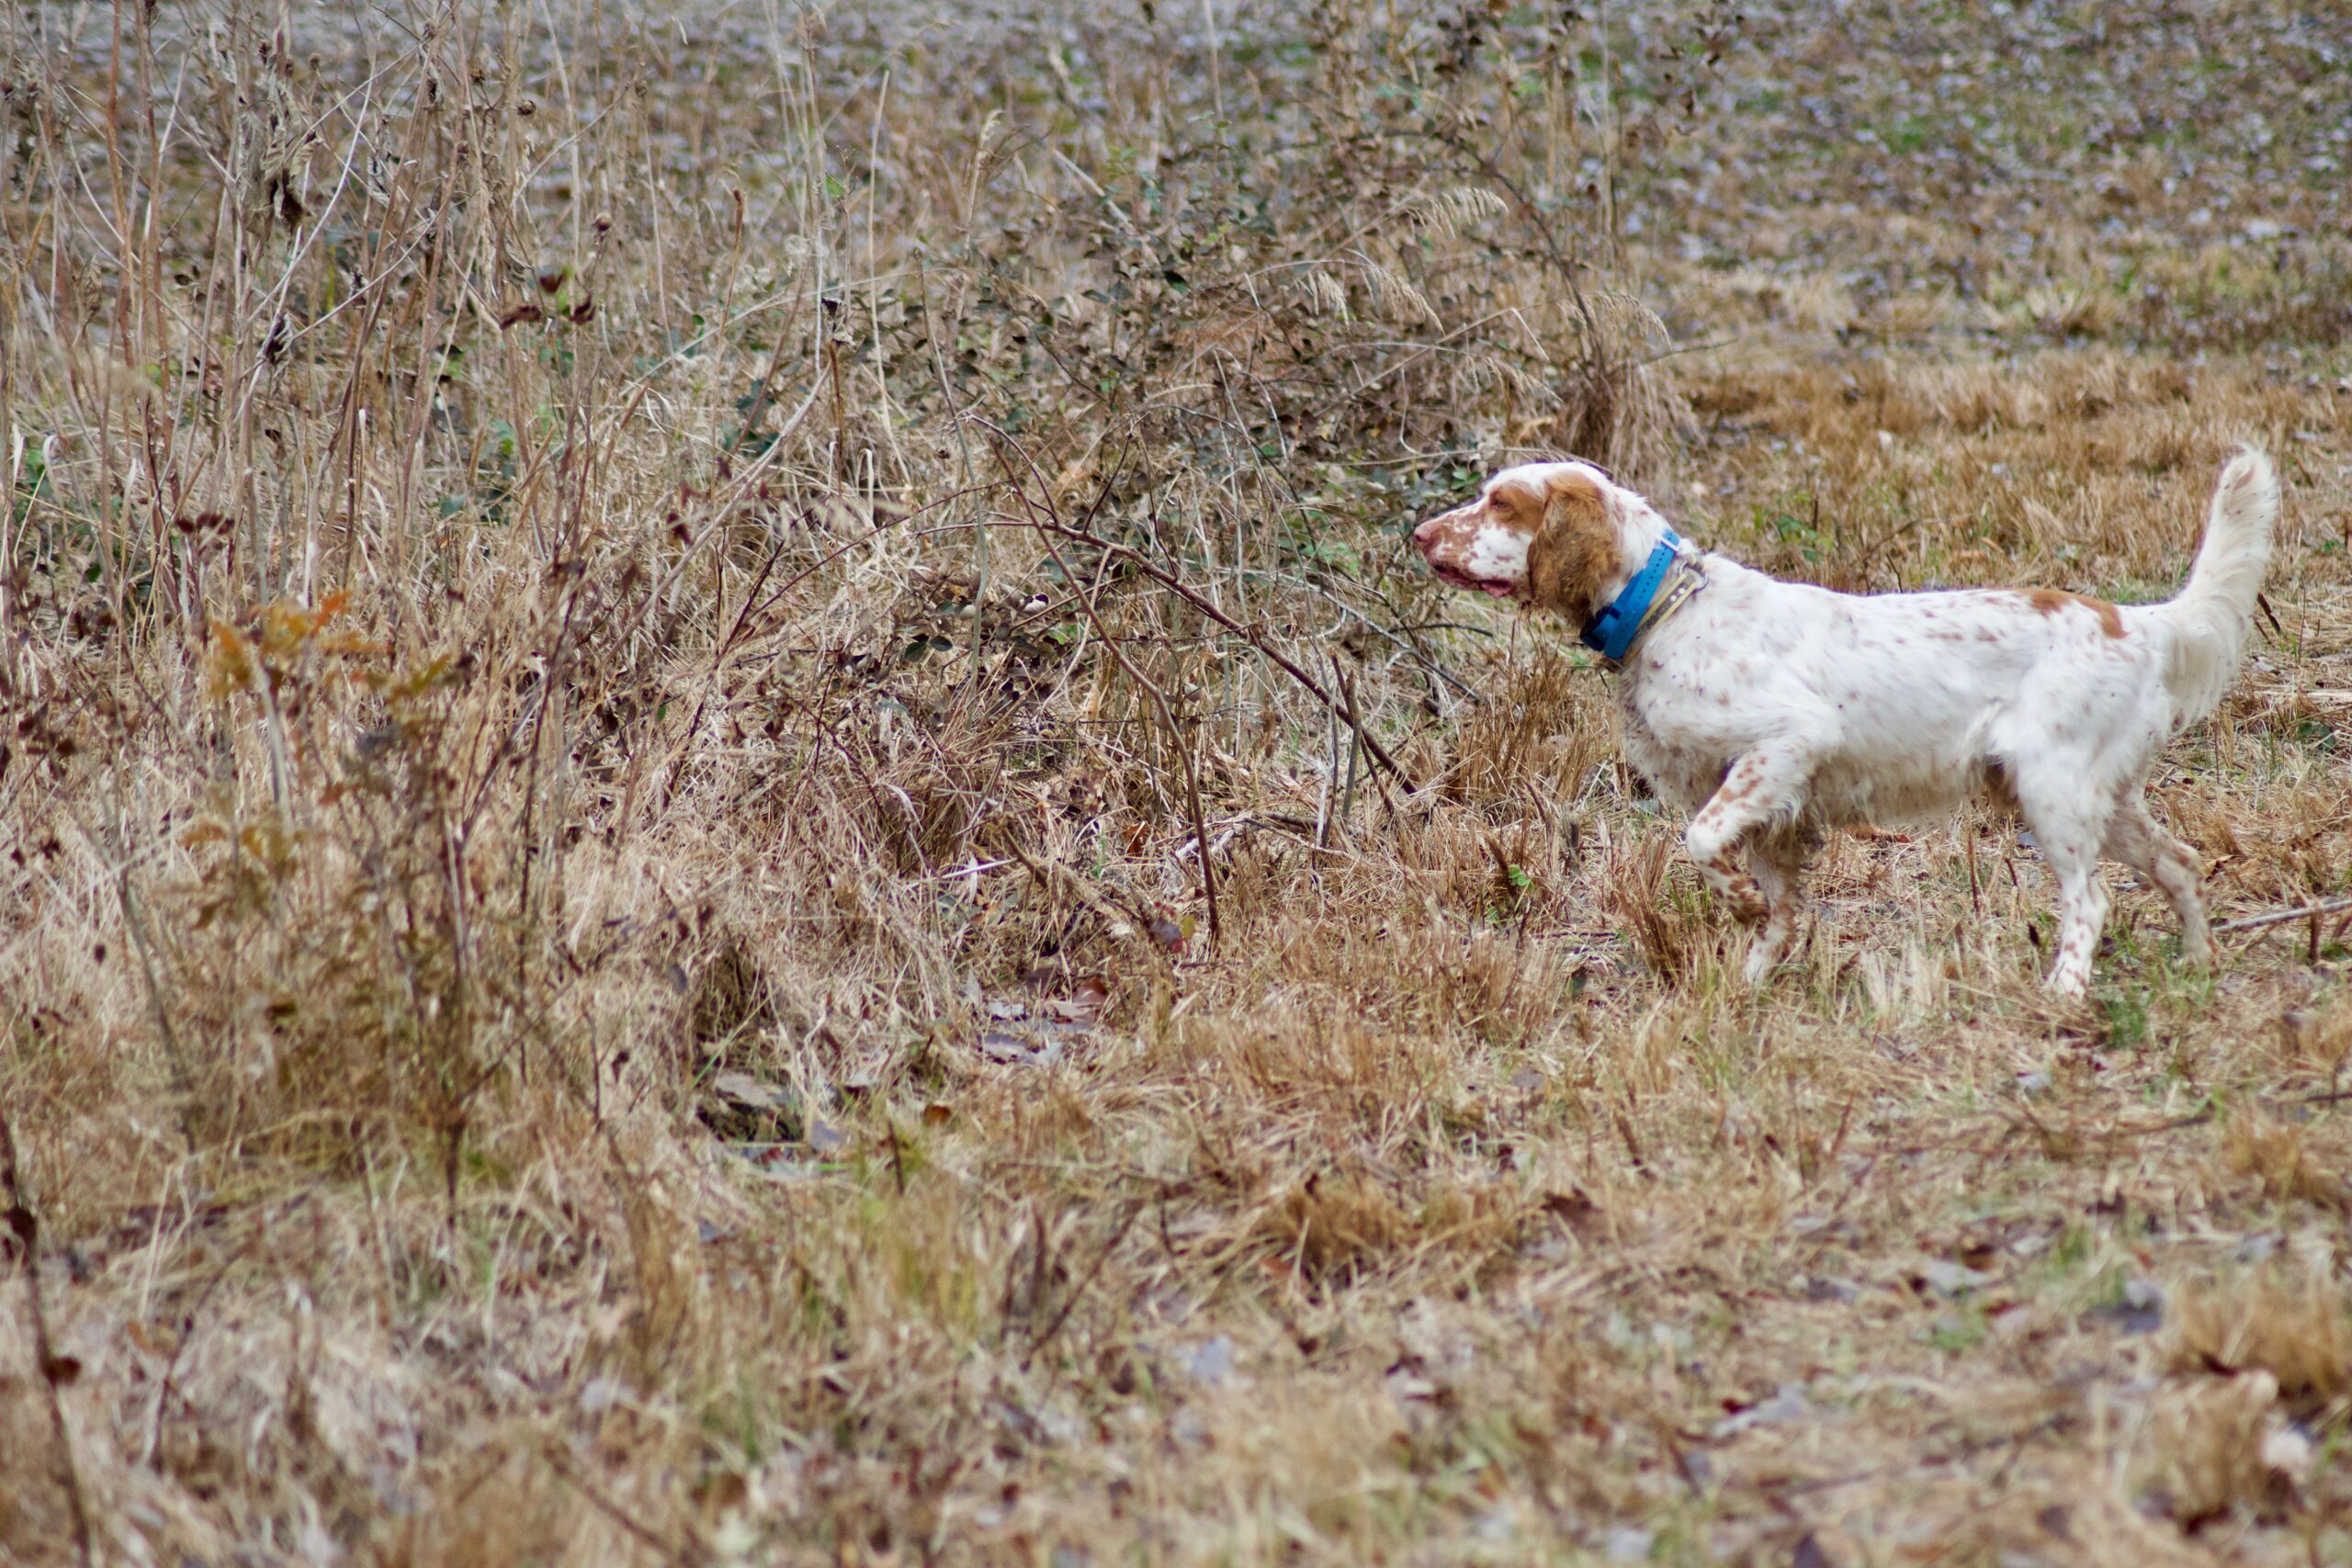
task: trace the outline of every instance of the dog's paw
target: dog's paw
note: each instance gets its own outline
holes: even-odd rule
[[[2070,961],[2070,955],[2062,957],[2044,981],[2044,989],[2052,998],[2072,1001],[2081,1001],[2087,996],[2089,977],[2088,964],[2075,964]]]

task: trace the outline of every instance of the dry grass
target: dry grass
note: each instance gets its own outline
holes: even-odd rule
[[[2179,973],[2158,899],[2122,886],[2090,1006],[2055,1010],[2033,987],[2052,918],[2037,861],[1986,820],[1833,843],[1804,958],[1761,997],[1659,811],[1616,761],[1601,676],[1559,633],[1436,589],[1398,532],[1501,456],[1572,447],[1656,492],[1690,533],[1778,570],[1853,589],[2014,581],[2152,598],[2179,579],[2226,444],[2252,434],[2280,458],[2288,504],[2254,667],[2156,778],[2160,811],[2204,852],[2222,919],[2346,892],[2352,456],[2342,40],[2253,4],[2145,20],[1670,7],[1610,24],[1510,12],[1276,11],[454,7],[356,16],[208,6],[20,7],[0,18],[0,383],[10,497],[0,588],[0,1558],[107,1562],[2327,1562],[2352,1553],[2343,916],[2230,935],[2218,978]]]

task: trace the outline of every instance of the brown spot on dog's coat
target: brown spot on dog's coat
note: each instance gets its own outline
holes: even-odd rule
[[[1601,587],[1619,562],[1620,542],[1608,519],[1604,493],[1589,477],[1570,471],[1551,477],[1541,498],[1530,486],[1517,483],[1497,486],[1491,500],[1498,510],[1518,518],[1538,511],[1542,518],[1530,547],[1527,566],[1530,601],[1580,626],[1589,622],[1600,606]]]
[[[2018,591],[2035,611],[2045,615],[2053,615],[2072,604],[2091,608],[2098,615],[2104,636],[2120,640],[2126,634],[2119,610],[2112,603],[2084,595],[2043,588]]]

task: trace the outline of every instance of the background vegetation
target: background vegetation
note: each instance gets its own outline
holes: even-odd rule
[[[133,1562],[2329,1562],[2348,1553],[2345,912],[2242,931],[2214,980],[2180,974],[2156,900],[2123,891],[2090,1007],[2053,1010],[2033,987],[2052,917],[2032,851],[1990,819],[1838,840],[1804,963],[1758,998],[1725,981],[1740,951],[1614,750],[1603,678],[1563,634],[1430,583],[1402,533],[1505,458],[1574,451],[1653,493],[1686,532],[1773,570],[1853,589],[2025,582],[2147,599],[2179,580],[2227,443],[2263,442],[2288,488],[2260,649],[2231,701],[2159,771],[2160,813],[2203,851],[2224,919],[2346,892],[2352,453],[2352,43],[2338,20],[2271,5],[1563,6],[425,3],[353,7],[20,4],[0,17],[0,378],[8,496],[0,571],[0,1556]]]

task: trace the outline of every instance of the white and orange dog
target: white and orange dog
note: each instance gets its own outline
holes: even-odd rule
[[[1826,829],[1918,819],[1982,795],[2020,811],[2060,888],[2062,933],[2047,986],[2063,996],[2083,995],[2109,905],[2098,862],[2110,856],[2162,892],[2181,921],[2183,959],[2202,967],[2212,956],[2196,855],[2156,823],[2143,799],[2144,775],[2163,744],[2215,708],[2241,664],[2269,553],[2279,486],[2267,458],[2245,447],[2222,470],[2201,545],[2184,592],[2164,604],[2124,606],[2043,588],[1851,595],[1776,580],[1679,539],[1646,501],[1589,463],[1514,466],[1490,479],[1475,501],[1420,524],[1412,539],[1443,581],[1559,614],[1615,666],[1627,757],[1664,798],[1691,814],[1685,843],[1708,882],[1743,920],[1762,925],[1745,964],[1753,984],[1789,953],[1800,931],[1802,870]]]

